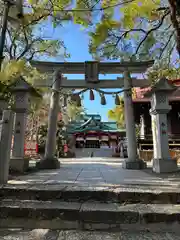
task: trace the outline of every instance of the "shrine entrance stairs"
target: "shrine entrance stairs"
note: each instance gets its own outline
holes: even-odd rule
[[[180,192],[179,188],[180,180],[180,174],[172,175],[157,175],[153,173],[150,168],[146,170],[128,170],[122,169],[122,161],[118,159],[101,158],[85,159],[69,159],[61,160],[61,168],[57,170],[42,171],[27,175],[16,177],[10,180],[8,184],[0,187],[0,196],[1,200],[0,207],[0,228],[13,228],[34,229],[39,228],[48,229],[73,230],[120,231],[143,230],[154,229],[154,231],[179,231],[180,215]]]

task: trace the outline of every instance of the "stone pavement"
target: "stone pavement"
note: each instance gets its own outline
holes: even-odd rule
[[[15,177],[8,182],[9,184],[18,185],[16,186],[23,185],[45,185],[50,187],[48,188],[52,188],[52,184],[60,187],[65,186],[69,187],[74,186],[80,186],[86,188],[94,187],[99,188],[113,188],[125,186],[129,186],[136,187],[140,186],[146,188],[151,188],[158,189],[158,188],[175,190],[180,189],[180,172],[168,174],[157,174],[152,172],[150,162],[148,165],[148,169],[144,170],[128,170],[122,168],[122,159],[110,158],[84,158],[64,159],[60,159],[61,163],[61,168],[54,170],[44,170],[36,172],[26,175]]]
[[[37,229],[26,231],[28,230],[13,229],[15,230],[7,230],[3,229],[5,230],[0,230],[0,240],[179,240],[180,238],[179,234],[168,232],[170,233],[165,233],[141,232],[128,232],[122,231],[118,233],[99,232],[77,231],[57,231],[46,229]]]

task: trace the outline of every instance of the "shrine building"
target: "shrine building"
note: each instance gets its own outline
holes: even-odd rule
[[[76,148],[100,148],[104,146],[106,146],[110,148],[113,147],[117,147],[118,143],[121,138],[125,137],[126,133],[125,129],[120,129],[118,128],[116,123],[114,122],[106,122],[102,121],[101,116],[96,114],[87,114],[82,117],[82,120],[76,121],[72,121],[67,127],[67,131],[69,135],[74,135]]]

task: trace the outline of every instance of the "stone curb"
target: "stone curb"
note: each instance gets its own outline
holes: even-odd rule
[[[56,220],[60,220],[64,223],[65,222],[69,222],[75,224],[77,228],[84,228],[84,225],[97,224],[106,224],[110,225],[125,224],[145,224],[162,223],[166,223],[170,224],[173,223],[180,222],[180,205],[162,204],[132,204],[122,205],[115,203],[106,203],[88,202],[81,204],[77,202],[70,202],[70,203],[58,201],[49,201],[45,202],[39,201],[29,201],[2,200],[0,206],[0,219],[10,218],[19,219],[26,217],[26,219],[37,221],[48,220],[52,221],[56,219]]]
[[[108,190],[93,190],[75,189],[68,187],[64,187],[57,189],[50,189],[46,189],[45,185],[43,190],[43,188],[31,187],[27,188],[14,188],[8,187],[0,188],[0,198],[2,199],[7,198],[11,199],[30,200],[38,200],[45,201],[52,200],[75,201],[83,202],[88,201],[110,202],[125,203],[142,203],[147,204],[151,203],[176,204],[180,203],[180,192],[172,191],[156,191],[154,190],[144,191],[141,189],[128,189]]]

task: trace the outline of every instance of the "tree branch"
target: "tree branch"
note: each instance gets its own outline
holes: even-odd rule
[[[48,51],[43,49],[44,50],[38,50],[33,52],[30,57],[25,60],[30,61],[34,58],[34,57],[36,54],[41,53],[48,53]]]
[[[88,12],[103,11],[107,9],[116,7],[126,4],[130,3],[136,0],[125,0],[123,1],[122,1],[118,3],[114,4],[104,7],[100,8],[93,8],[95,9],[90,8],[78,9],[73,8],[75,9],[60,9],[59,6],[60,5],[55,5],[55,4],[51,2],[52,6],[55,6],[59,8],[57,11],[56,9],[56,12]],[[51,8],[43,8],[43,10],[52,11],[54,11],[53,8],[54,7],[49,7]],[[29,8],[27,7],[32,8],[26,5],[24,6],[27,8]],[[50,3],[50,0],[49,1]]]
[[[5,52],[7,52],[10,56],[10,52],[8,47],[6,43],[4,47],[5,48]]]
[[[156,9],[157,13],[159,11],[165,11],[169,10],[169,7],[160,7]]]
[[[17,56],[17,60],[23,57],[24,55],[32,45],[30,44],[29,43],[25,28],[24,29],[24,25],[23,24],[23,29],[24,37],[26,45],[24,49],[20,55],[19,56],[18,58]]]
[[[168,10],[163,16],[157,25],[158,26],[156,26],[148,31],[147,30],[146,34],[139,44],[134,55],[136,55],[138,52],[140,48],[144,42],[148,37],[151,33],[155,31],[161,27],[166,17],[170,14],[170,10]]]
[[[112,33],[113,34],[109,34],[109,37],[113,36],[113,37],[117,38],[117,40],[115,44],[114,43],[114,48],[110,54],[110,55],[113,54],[118,45],[123,38],[126,38],[129,33],[134,32],[141,32],[145,34],[147,34],[147,33],[144,29],[140,28],[134,28],[136,29],[125,30],[125,31],[121,36],[117,36]],[[122,31],[124,31],[123,29]]]
[[[7,33],[8,33],[9,38],[12,43],[12,35],[10,30],[9,27],[7,27],[6,32]]]
[[[17,58],[18,61],[20,59],[30,50],[34,43],[43,40],[41,38],[37,38],[33,40],[32,40],[30,44],[29,41],[27,42],[26,46],[22,52]]]
[[[164,52],[171,40],[174,35],[175,31],[173,31],[169,37],[168,40],[164,46],[159,57],[160,58],[161,58]]]
[[[14,58],[15,58],[16,53],[16,49],[17,47],[15,43],[16,39],[18,35],[18,32],[16,32],[12,38],[11,46],[10,47],[11,59]],[[14,50],[13,48],[14,46]]]
[[[171,0],[168,1],[170,6],[171,12],[171,21],[175,30],[176,30],[176,40],[177,50],[180,58],[180,21],[179,17],[177,13],[178,13],[178,7],[179,7],[177,3],[177,1]]]

